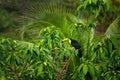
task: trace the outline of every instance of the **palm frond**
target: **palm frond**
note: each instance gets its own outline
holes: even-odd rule
[[[71,10],[62,5],[55,3],[51,2],[53,3],[47,3],[43,2],[41,3],[34,3],[31,7],[26,10],[26,12],[24,12],[24,15],[20,17],[20,22],[21,20],[23,27],[24,25],[24,32],[25,32],[36,27],[39,29],[40,29],[47,26],[55,26],[56,28],[60,28],[63,33],[67,35],[68,38],[68,34],[70,29],[71,24],[75,24],[74,23],[72,23],[76,21],[72,18],[76,17],[72,14]]]
[[[116,36],[120,33],[119,28],[120,30],[120,16],[116,18],[113,22],[113,24],[112,22],[106,31],[105,34],[107,36],[112,36],[112,37]]]
[[[119,47],[120,48],[119,44],[120,46],[120,30],[119,32],[120,28],[120,16],[118,16],[113,22],[113,24],[112,22],[106,31],[105,34],[108,38],[110,38],[112,42],[114,45]]]
[[[22,18],[25,20],[22,22],[28,26],[31,25],[35,23],[44,24],[53,25],[58,27],[62,27],[65,23],[66,17],[70,14],[70,10],[61,5],[60,5],[56,3],[34,3],[36,4],[32,5],[32,7],[28,9],[27,10],[24,14],[24,16]]]

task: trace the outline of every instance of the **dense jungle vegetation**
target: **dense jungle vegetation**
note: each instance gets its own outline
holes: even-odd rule
[[[0,0],[0,80],[120,80],[120,0]]]

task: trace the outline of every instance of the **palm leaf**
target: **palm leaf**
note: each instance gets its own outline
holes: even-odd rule
[[[116,35],[116,38],[119,33],[120,33],[119,29],[120,31],[120,16],[116,18],[113,22],[113,24],[112,22],[106,31],[105,34],[106,36],[110,36],[115,37]]]
[[[105,36],[111,39],[112,43],[116,46],[120,47],[119,44],[120,46],[120,30],[119,32],[120,28],[120,16],[119,16],[112,22],[114,23],[111,23],[107,30],[106,29]]]
[[[41,29],[42,27],[51,26],[55,26],[56,28],[60,28],[62,32],[66,34],[67,35],[68,35],[70,28],[70,24],[74,24],[71,22],[75,22],[73,20],[74,16],[73,16],[71,11],[65,7],[59,4],[55,3],[34,3],[34,5],[32,5],[32,7],[26,10],[27,11],[23,14],[25,15],[20,18],[21,19],[23,20],[20,20],[25,27],[24,30],[26,31],[32,29],[30,28],[38,27],[38,29]]]

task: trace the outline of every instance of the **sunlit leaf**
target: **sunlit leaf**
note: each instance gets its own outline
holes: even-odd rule
[[[85,76],[88,71],[88,67],[85,63],[85,65],[83,65],[83,73]]]
[[[80,66],[79,66],[77,71],[80,72],[84,65],[85,64],[80,64]]]
[[[43,65],[42,64],[38,66],[38,70],[37,75],[40,75],[42,73],[43,69]]]
[[[0,79],[2,80],[6,80],[5,76],[1,76]]]

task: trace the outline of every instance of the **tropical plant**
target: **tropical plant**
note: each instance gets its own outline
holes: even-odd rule
[[[1,54],[0,61],[0,67],[1,65],[0,72],[1,72],[0,75],[1,75],[0,78],[5,79],[34,79],[32,80],[40,79],[44,80],[48,79],[52,80],[53,79],[57,79],[55,78],[59,75],[58,74],[62,68],[63,64],[64,66],[63,62],[66,61],[71,54],[72,50],[73,50],[68,43],[62,43],[62,39],[64,38],[64,35],[60,32],[59,31],[54,29],[55,28],[46,27],[48,28],[43,29],[40,31],[40,35],[38,40],[34,40],[32,43],[30,42],[21,41],[17,40],[7,39],[0,39],[0,56]],[[7,75],[6,73],[7,71]]]
[[[109,80],[115,79],[115,80],[120,78],[119,75],[119,62],[114,62],[117,59],[119,61],[119,53],[120,55],[118,44],[117,42],[119,42],[119,28],[120,17],[119,17],[115,19],[113,23],[111,23],[111,24],[106,31],[105,34],[98,37],[95,36],[97,36],[94,31],[94,28],[89,27],[88,28],[86,24],[85,31],[83,31],[83,35],[79,37],[81,37],[81,38],[80,42],[82,46],[82,51],[83,57],[79,60],[76,61],[75,57],[73,60],[73,61],[68,68],[68,72],[73,72],[71,73],[67,73],[67,75],[70,75],[69,78],[72,76],[72,78],[73,80],[77,78],[78,80],[80,79],[82,80],[87,79],[87,80],[92,78],[93,80],[98,79],[111,79]],[[112,71],[108,71],[109,66],[110,67],[113,67],[110,70]],[[67,77],[64,79],[68,79],[68,76]],[[70,70],[73,69],[72,71]],[[117,73],[118,75],[115,74]],[[114,54],[114,58],[113,56]]]
[[[0,31],[4,31],[4,29],[12,27],[15,27],[16,23],[16,22],[13,17],[14,14],[15,16],[15,13],[14,12],[10,13],[9,14],[6,10],[0,9],[0,10],[4,10],[0,12],[0,23],[1,27],[0,25]]]
[[[33,3],[35,4],[31,7],[33,8],[28,9],[27,12],[24,13],[24,17],[23,15],[20,19],[23,19],[21,20],[20,20],[24,26],[23,30],[22,28],[22,36],[23,34],[23,33],[29,31],[33,28],[37,27],[39,29],[43,28],[41,27],[52,26],[56,26],[56,29],[58,29],[62,31],[65,35],[70,37],[70,34],[68,33],[74,24],[75,24],[76,20],[75,16],[70,12],[70,10],[63,6],[59,4],[55,3]]]
[[[1,58],[0,56],[1,74],[1,78],[8,79],[44,79],[42,80],[51,79],[61,79],[65,80],[69,78],[69,79],[73,80],[77,78],[78,80],[81,79],[94,79],[92,80],[99,79],[108,79],[108,78],[112,80],[113,78],[115,79],[119,79],[119,53],[120,55],[117,45],[113,45],[118,41],[112,41],[116,39],[110,34],[114,34],[112,30],[117,27],[116,25],[120,22],[119,16],[111,25],[108,29],[103,37],[96,41],[96,39],[94,35],[94,28],[87,28],[85,32],[84,30],[84,35],[81,40],[82,46],[82,51],[83,57],[79,59],[76,55],[77,55],[77,51],[76,51],[67,43],[62,43],[62,40],[66,37],[58,30],[56,30],[55,26],[51,26],[46,28],[41,29],[38,39],[35,40],[31,42],[20,41],[16,40],[6,39],[1,39],[0,47]],[[9,72],[8,75],[4,73]],[[117,29],[116,28],[115,33]],[[69,60],[66,59],[70,58],[69,59]],[[69,56],[72,55],[71,57]]]
[[[99,1],[86,0],[84,1],[79,1],[84,3],[85,4],[79,6],[77,10],[85,9],[85,15],[89,15],[89,18],[88,18],[82,14],[85,19],[83,18],[78,18],[74,16],[71,12],[67,11],[67,9],[62,6],[58,5],[55,3],[34,3],[33,7],[28,10],[28,12],[23,14],[25,15],[20,19],[25,20],[21,23],[23,23],[23,28],[21,28],[21,36],[23,40],[6,39],[4,38],[0,39],[0,78],[4,80],[7,79],[18,79],[22,80],[26,79],[31,80],[29,79],[36,80],[40,79],[43,80],[48,80],[46,79],[53,80],[55,79],[58,80],[104,80],[102,79],[109,80],[119,80],[120,78],[120,49],[118,44],[119,42],[120,37],[119,33],[120,23],[120,16],[117,17],[109,26],[104,34],[96,34],[95,28],[97,24],[96,25],[98,15],[99,15],[102,8],[100,7],[103,6],[103,7],[107,6],[108,8],[104,8],[108,10],[109,8],[110,7],[105,0]],[[78,58],[77,54],[79,52],[72,47],[66,42],[62,42],[62,40],[66,38],[72,38],[79,41],[82,48],[81,49],[82,57]],[[90,14],[90,15],[86,12],[92,12],[92,8],[93,9],[93,13],[96,13],[94,15]],[[25,37],[27,41],[24,41]],[[93,6],[97,6],[98,7],[93,7]],[[102,4],[105,3],[105,5]],[[89,20],[92,19],[92,21]]]

